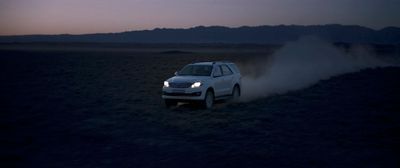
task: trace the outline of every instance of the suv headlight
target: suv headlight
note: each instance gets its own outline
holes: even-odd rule
[[[164,87],[169,87],[169,82],[168,81],[164,81]]]
[[[192,84],[191,87],[192,88],[197,88],[201,86],[203,84],[200,82],[196,82]]]

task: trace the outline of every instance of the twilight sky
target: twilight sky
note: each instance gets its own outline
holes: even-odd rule
[[[337,23],[342,24],[360,25],[378,29],[388,26],[395,26],[400,27],[400,0],[0,0],[0,35],[43,34],[76,34],[106,32],[117,32],[134,30],[151,29],[158,27],[175,28],[187,28],[202,25],[208,26],[215,25],[234,27],[246,25],[251,26],[262,25],[297,24],[304,25]]]

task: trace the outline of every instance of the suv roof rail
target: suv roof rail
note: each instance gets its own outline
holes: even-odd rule
[[[213,62],[207,61],[195,61],[190,63],[190,64],[203,63],[207,63],[208,62],[213,64],[213,65],[217,63],[234,63],[232,61],[222,60],[220,61],[211,61]]]
[[[223,60],[219,61],[213,61],[213,64],[218,63],[233,63],[231,61]]]

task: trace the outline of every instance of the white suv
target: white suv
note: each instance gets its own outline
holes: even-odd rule
[[[237,100],[241,93],[241,75],[236,65],[230,62],[200,62],[186,65],[181,70],[176,72],[174,77],[170,78],[164,82],[164,85],[162,89],[162,97],[165,101],[165,105],[168,107],[172,106],[176,106],[177,102],[199,101],[205,108],[211,108],[215,100],[233,98],[233,100]]]

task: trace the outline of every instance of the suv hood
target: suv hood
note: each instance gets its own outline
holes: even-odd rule
[[[189,83],[199,82],[199,81],[201,82],[205,80],[206,79],[212,78],[209,76],[175,76],[170,78],[166,81],[171,82],[182,83],[191,82]]]

